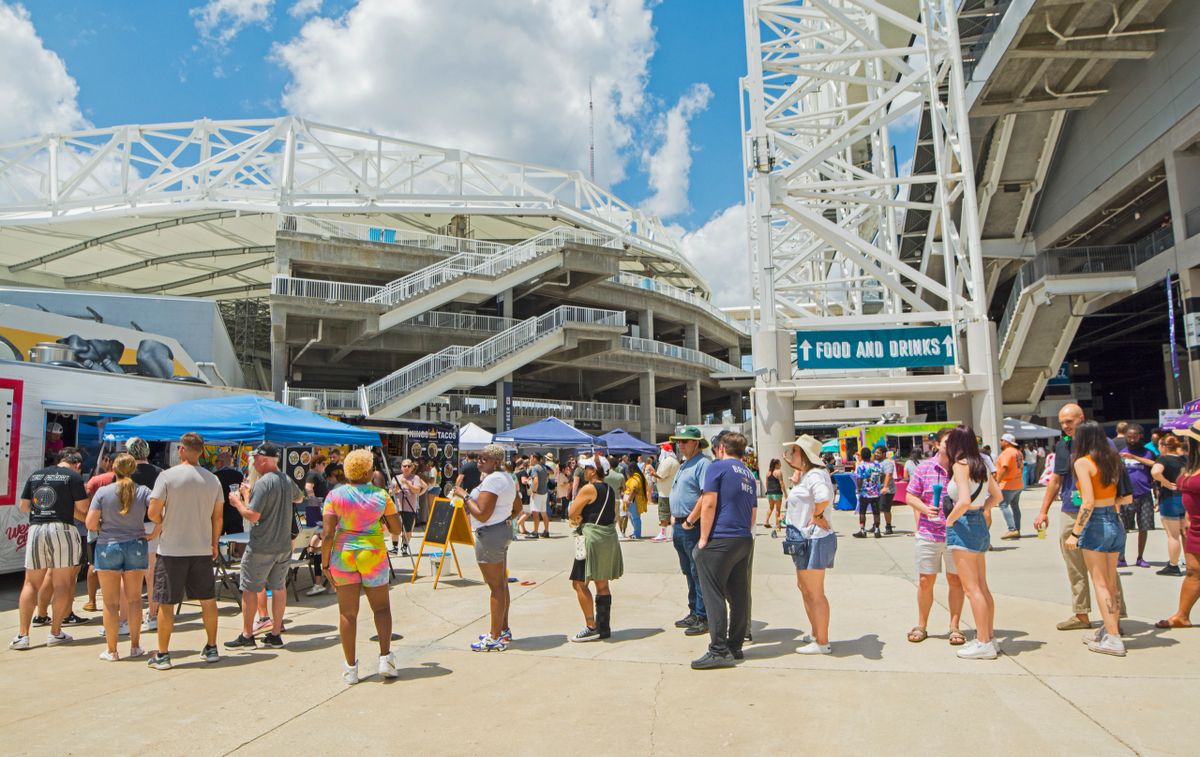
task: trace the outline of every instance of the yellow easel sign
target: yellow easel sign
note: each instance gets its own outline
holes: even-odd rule
[[[459,499],[452,500],[439,497],[434,500],[414,567],[411,583],[418,577],[419,564],[427,545],[441,547],[441,551],[437,557],[438,561],[433,588],[437,587],[448,550],[454,561],[456,572],[459,577],[463,576],[453,544],[474,545],[474,538],[467,518],[467,514]]]

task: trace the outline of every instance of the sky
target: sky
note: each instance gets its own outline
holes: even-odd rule
[[[596,181],[627,202],[660,216],[679,237],[683,251],[707,278],[717,305],[746,304],[750,282],[726,274],[730,257],[747,254],[741,164],[738,80],[746,68],[741,0],[154,0],[90,1],[78,0],[0,0],[0,142],[71,129],[200,119],[269,118],[290,113],[318,121],[487,154],[588,171],[588,88],[595,104]]]

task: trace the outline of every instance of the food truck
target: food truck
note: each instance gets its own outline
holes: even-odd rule
[[[839,455],[841,462],[847,463],[853,460],[859,449],[885,446],[894,449],[899,457],[907,457],[912,449],[919,448],[928,451],[928,436],[944,428],[951,428],[959,425],[957,421],[942,422],[864,424],[842,427],[838,432]]]

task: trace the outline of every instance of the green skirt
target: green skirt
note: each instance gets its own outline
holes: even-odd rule
[[[618,579],[623,575],[623,560],[616,529],[613,525],[599,525],[588,523],[581,526],[585,545],[586,558],[582,560],[575,560],[570,576],[571,580],[592,581],[606,581]]]

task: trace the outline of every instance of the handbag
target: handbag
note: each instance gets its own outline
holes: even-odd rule
[[[947,496],[943,497],[942,508],[943,516],[948,517],[956,506],[956,503]],[[986,482],[980,482],[972,494],[970,499],[973,503],[982,490]]]
[[[574,543],[574,559],[579,560],[586,560],[586,542],[583,533],[583,523],[575,530]],[[606,499],[594,522],[597,525],[613,495],[611,487],[606,487]]]
[[[789,555],[794,557],[798,556],[801,558],[800,562],[807,563],[807,556],[811,548],[812,540],[807,538],[797,529],[794,526],[788,525],[785,532],[785,538],[783,544],[783,551],[785,555]]]

